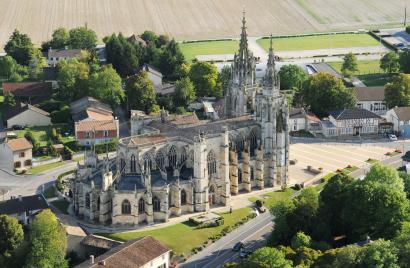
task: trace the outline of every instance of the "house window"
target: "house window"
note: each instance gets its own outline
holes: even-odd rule
[[[131,214],[131,206],[130,202],[126,199],[124,200],[123,200],[121,208],[122,214],[127,215]]]
[[[106,129],[104,132],[104,137],[108,137],[109,133]]]
[[[207,159],[208,171],[208,175],[210,176],[216,174],[216,158],[212,150],[208,153]]]
[[[155,212],[159,212],[161,207],[160,206],[160,200],[156,197],[154,197],[153,200],[153,211]]]
[[[19,155],[20,159],[21,158],[25,157],[25,152],[20,152]]]
[[[22,162],[18,161],[14,163],[14,168],[20,168],[21,167],[21,163]]]
[[[186,193],[185,190],[181,190],[181,205],[186,205],[187,201]]]
[[[32,161],[30,159],[26,159],[28,160],[25,160],[24,165],[27,166],[31,166],[32,165]]]
[[[91,138],[92,136],[92,132],[88,131],[87,133],[86,131],[86,138]]]
[[[138,214],[142,214],[145,213],[145,201],[142,197],[139,199],[138,206]]]

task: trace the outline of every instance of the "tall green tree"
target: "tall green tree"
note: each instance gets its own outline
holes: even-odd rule
[[[92,30],[85,27],[76,27],[78,28],[71,29],[69,32],[69,43],[71,48],[80,49],[90,50],[94,50],[96,46],[97,41],[97,37],[96,33]]]
[[[380,60],[380,67],[384,72],[389,73],[397,73],[400,67],[399,61],[399,57],[397,53],[393,51],[391,51],[383,56]]]
[[[43,57],[41,51],[37,49],[36,48],[33,52],[33,56],[30,61],[28,67],[28,69],[29,77],[34,80],[37,80],[41,78],[43,74],[43,68],[47,65],[45,57]]]
[[[127,81],[126,88],[126,92],[128,105],[130,109],[142,110],[148,113],[155,112],[158,108],[156,101],[156,94],[153,83],[149,80],[146,72],[142,70],[139,74],[132,77]]]
[[[410,74],[410,50],[403,50],[399,55],[400,71],[407,74]]]
[[[20,33],[16,28],[12,34],[9,40],[6,44],[4,48],[5,52],[10,56],[15,59],[17,63],[26,66],[28,66],[31,59],[32,59],[34,46],[31,40],[27,34]]]
[[[11,92],[8,92],[4,94],[4,99],[3,104],[6,111],[11,108],[15,106],[16,104],[16,102],[14,96]]]
[[[177,79],[180,77],[176,77],[178,68],[178,66],[182,65],[185,61],[184,56],[182,52],[179,47],[178,43],[174,40],[172,40],[164,46],[163,45],[162,50],[159,55],[158,62],[157,64],[154,63],[161,71],[164,76],[171,79]]]
[[[399,176],[403,181],[404,186],[404,190],[408,199],[410,200],[410,175],[408,173],[404,172],[399,172]]]
[[[122,88],[122,82],[121,78],[113,68],[111,65],[106,65],[98,72],[92,74],[88,83],[90,95],[109,104],[113,107],[119,106],[122,102],[125,96],[124,92]]]
[[[361,252],[361,267],[368,267],[391,268],[399,268],[399,265],[397,264],[398,260],[397,250],[390,241],[385,241],[387,240],[380,239],[366,245]]]
[[[292,263],[291,261],[286,259],[284,253],[274,248],[268,247],[263,247],[258,249],[250,255],[249,259],[245,262],[245,266],[243,267],[252,267],[252,265],[260,265],[254,267],[273,268],[291,268],[293,264]]]
[[[29,237],[30,251],[26,259],[26,263],[25,267],[29,268],[46,267],[67,267],[67,262],[65,259],[67,244],[67,239],[65,229],[59,222],[56,216],[48,209],[40,212],[30,226],[30,233]]]
[[[52,35],[51,45],[53,49],[54,48],[59,49],[64,48],[67,46],[69,46],[70,40],[70,36],[69,32],[64,28],[62,27],[55,30]]]
[[[304,70],[299,66],[294,64],[288,64],[283,66],[282,66],[279,72],[280,80],[280,86],[282,90],[291,90],[295,89],[300,90],[304,82],[307,80],[308,76]]]
[[[221,69],[221,71],[218,75],[217,83],[221,88],[221,90],[222,96],[220,97],[224,96],[228,88],[231,77],[231,67],[229,66],[225,66]]]
[[[88,64],[77,60],[78,59],[71,59],[66,61],[60,61],[58,64],[58,71],[57,78],[59,85],[57,92],[57,96],[59,100],[67,101],[71,101],[88,95],[88,90],[89,68]]]
[[[13,251],[23,242],[24,236],[22,225],[18,223],[18,220],[14,218],[7,215],[0,215],[0,255],[7,257]]]
[[[195,89],[193,84],[188,77],[184,77],[176,82],[175,85],[174,103],[178,106],[186,106],[197,97],[196,96]]]
[[[330,74],[326,73],[319,73],[309,77],[304,84],[301,93],[301,97],[304,104],[310,107],[313,112],[319,116],[326,116],[329,112],[341,109],[355,107],[356,101],[357,101],[351,89],[346,88],[341,80]]]
[[[349,77],[350,77],[355,74],[358,70],[357,58],[354,54],[350,52],[344,56],[343,62],[341,70],[344,76]]]
[[[189,72],[189,77],[193,83],[196,89],[197,97],[210,96],[214,96],[219,95],[217,92],[218,88],[217,87],[218,72],[215,65],[207,62],[203,62],[197,61],[199,62],[193,63]]]
[[[401,229],[393,240],[394,247],[395,246],[398,250],[398,262],[401,268],[402,267],[406,267],[410,262],[410,222],[406,221],[408,222],[403,222],[401,225]]]
[[[390,83],[386,84],[385,93],[385,99],[387,107],[392,108],[396,106],[401,107],[410,106],[410,74],[400,74],[397,76],[393,77]]]
[[[27,67],[25,66],[19,65],[12,57],[7,55],[7,56],[0,57],[0,78],[1,78],[7,81],[14,82],[19,82],[27,78]]]

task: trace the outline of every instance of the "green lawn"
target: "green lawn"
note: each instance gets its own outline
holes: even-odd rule
[[[222,41],[210,41],[190,43],[182,43],[179,45],[184,55],[186,60],[189,61],[193,60],[197,55],[202,55],[225,54],[234,54],[238,50],[239,44],[239,40],[226,40]]]
[[[99,234],[109,238],[124,241],[140,237],[149,235],[154,237],[171,248],[176,254],[186,254],[190,252],[192,248],[199,246],[208,240],[209,237],[220,233],[222,229],[229,225],[234,225],[239,220],[246,217],[251,212],[251,208],[243,208],[232,211],[232,213],[227,213],[221,214],[224,219],[224,224],[220,226],[211,228],[195,229],[195,226],[188,221],[170,226],[158,229],[147,231],[142,231],[108,234]]]
[[[350,167],[346,167],[340,170],[341,171],[337,170],[338,173],[342,173],[347,175],[359,169],[357,166],[352,166]]]
[[[30,174],[37,174],[45,171],[51,169],[67,164],[67,162],[63,161],[59,161],[61,162],[58,162],[42,165],[30,168],[27,173]]]
[[[55,200],[57,201],[52,201],[51,204],[58,209],[61,213],[65,214],[69,214],[68,213],[69,202],[65,200]]]
[[[51,129],[54,128],[62,128],[67,127],[67,124],[57,124],[59,125],[45,126],[34,126],[26,128],[23,130],[18,130],[14,131],[17,135],[20,139],[20,137],[24,137],[24,135],[29,129],[33,134],[35,138],[40,144],[40,146],[46,146],[49,139],[51,139]],[[65,136],[64,140],[68,142],[69,141],[74,139],[72,137],[70,140],[69,136],[67,139]]]
[[[57,196],[55,192],[55,190],[54,186],[51,186],[46,189],[45,190],[43,194],[46,199],[52,198]]]
[[[375,159],[370,158],[367,160],[365,161],[370,164],[374,164],[378,162],[379,162],[379,161]]]
[[[310,50],[320,49],[339,48],[357,47],[372,46],[379,45],[379,42],[371,36],[367,34],[334,34],[330,35],[326,35],[306,36],[298,37],[278,38],[274,38],[273,41],[274,51],[287,51]],[[269,50],[269,39],[258,39],[257,41],[259,45],[267,51]]]
[[[276,202],[284,200],[290,198],[295,192],[296,191],[290,188],[288,188],[283,191],[277,191],[268,193],[263,195],[259,197],[253,197],[249,198],[249,201],[254,202],[258,199],[263,200],[264,204],[266,207],[270,207],[274,205]]]
[[[381,73],[379,74],[374,74],[360,75],[356,76],[367,86],[383,86],[387,84],[390,80],[392,76],[391,74],[387,74]]]

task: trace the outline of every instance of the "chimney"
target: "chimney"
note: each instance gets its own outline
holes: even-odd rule
[[[94,255],[90,255],[90,263],[93,264],[94,264]]]
[[[22,195],[20,195],[18,197],[20,202],[21,200],[22,202]]]

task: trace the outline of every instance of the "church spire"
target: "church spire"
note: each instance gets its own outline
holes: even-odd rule
[[[272,93],[275,95],[280,92],[278,87],[279,83],[278,79],[279,79],[278,75],[275,69],[275,57],[273,52],[272,35],[270,35],[270,44],[268,58],[266,71],[264,80],[265,88],[273,91]]]

